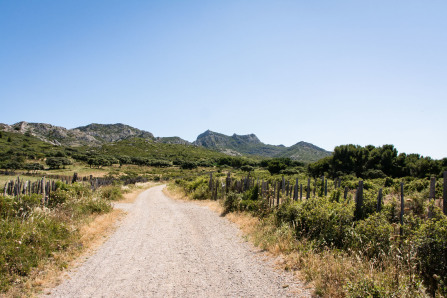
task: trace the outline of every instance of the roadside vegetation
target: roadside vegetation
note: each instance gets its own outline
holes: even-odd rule
[[[447,295],[447,217],[443,214],[440,200],[428,201],[429,179],[409,177],[402,179],[388,177],[364,180],[364,205],[361,219],[355,217],[355,190],[359,179],[351,175],[341,177],[341,188],[330,188],[326,196],[322,190],[322,184],[316,183],[315,197],[312,190],[310,198],[295,201],[281,194],[281,205],[272,207],[268,200],[262,197],[260,184],[253,185],[245,191],[240,193],[234,188],[225,193],[220,191],[217,196],[222,206],[224,215],[232,217],[249,217],[257,220],[244,220],[255,224],[248,229],[249,236],[256,245],[275,254],[282,254],[285,260],[283,264],[284,269],[300,271],[306,280],[314,285],[316,295],[327,297],[442,297]],[[214,197],[209,188],[209,177],[204,176],[193,179],[177,179],[172,187],[182,190],[191,199],[205,200]],[[250,173],[254,180],[268,180],[278,184],[282,179],[282,175],[271,175],[265,170],[256,170]],[[399,187],[401,180],[405,182],[404,190],[406,199],[404,223],[400,225]],[[382,187],[385,199],[379,212],[377,208],[377,192]],[[307,176],[303,173],[284,177],[291,182],[297,178],[301,181],[307,180]],[[237,170],[231,177],[236,180],[244,177],[248,173]],[[442,197],[442,181],[438,178],[436,198]],[[223,184],[226,180],[226,173],[218,173],[214,176]],[[342,190],[347,186],[350,190],[345,200]],[[330,180],[328,184],[333,185],[334,181]]]
[[[42,202],[42,197],[36,194],[13,197],[2,197],[0,201],[0,293],[5,293],[13,285],[17,286],[24,282],[33,272],[37,268],[44,263],[56,260],[55,256],[66,251],[80,249],[81,236],[79,229],[90,221],[94,215],[110,212],[112,208],[110,201],[118,199],[122,196],[119,187],[108,187],[97,192],[93,193],[89,186],[78,183],[67,185],[57,181],[57,190],[51,193],[47,202]],[[66,263],[59,263],[58,266],[65,267]]]
[[[50,145],[30,135],[2,132],[0,136],[0,167],[6,175],[0,176],[0,188],[19,173],[29,181],[47,175],[72,175],[76,172],[83,176],[107,177],[116,182],[94,192],[87,186],[80,183],[69,185],[58,182],[56,190],[46,202],[39,195],[0,198],[0,293],[23,283],[42,263],[51,260],[63,268],[67,264],[56,257],[63,252],[80,249],[80,228],[99,214],[105,214],[111,210],[111,201],[121,199],[121,185],[150,181],[173,181],[170,187],[192,199],[201,200],[217,199],[221,205],[222,213],[231,218],[244,217],[249,237],[258,245],[271,253],[284,255],[284,269],[299,271],[315,289],[315,294],[327,297],[442,297],[447,295],[447,218],[442,212],[442,173],[447,170],[447,159],[437,160],[415,154],[399,154],[391,144],[380,147],[347,145],[336,147],[333,155],[310,164],[285,158],[236,157],[193,146],[157,143],[150,140],[132,138],[98,147],[67,147]],[[266,199],[272,196],[273,185],[281,184],[283,178],[293,184],[297,178],[302,184],[303,199],[294,200],[281,193],[279,206]],[[249,176],[255,183],[241,193],[234,184],[228,192],[222,192],[229,171],[233,181]],[[364,201],[361,217],[355,215],[355,194],[360,179],[364,183]],[[400,222],[400,185],[404,182],[405,208],[402,226]],[[429,201],[429,187],[432,176],[436,179],[435,198]],[[218,192],[210,192],[209,176],[211,172]],[[382,208],[377,209],[377,195],[380,188],[383,192]],[[262,191],[262,180],[270,183],[269,195]],[[321,177],[329,178],[327,195]],[[311,195],[306,199],[308,177],[312,180],[309,191]]]

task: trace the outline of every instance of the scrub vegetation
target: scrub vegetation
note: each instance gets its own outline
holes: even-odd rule
[[[112,209],[111,201],[122,199],[121,188],[123,184],[151,181],[171,181],[172,185],[189,197],[198,200],[219,199],[226,217],[247,217],[250,223],[249,236],[259,246],[273,253],[285,255],[283,268],[298,271],[314,286],[316,295],[331,297],[400,297],[447,296],[447,220],[442,211],[443,174],[447,169],[447,159],[437,160],[415,154],[399,154],[391,144],[380,147],[345,145],[336,147],[332,155],[313,163],[305,163],[285,157],[261,158],[250,156],[229,156],[219,152],[190,145],[161,143],[141,138],[131,138],[94,147],[76,147],[54,146],[28,134],[0,132],[0,167],[6,176],[2,176],[0,189],[3,195],[3,183],[19,174],[27,180],[53,174],[71,175],[76,171],[82,176],[106,176],[113,180],[113,184],[94,191],[89,186],[79,183],[68,185],[58,181],[57,188],[45,202],[40,195],[0,196],[0,292],[3,293],[23,282],[39,264],[54,259],[57,254],[77,247],[81,236],[79,231],[94,215],[107,213]],[[279,205],[272,202],[273,185],[281,185],[283,179],[294,184],[297,178],[302,184],[302,198],[295,200],[281,192]],[[234,184],[224,192],[228,171],[234,181],[249,176],[254,182],[242,192]],[[356,211],[356,191],[359,181],[363,181],[363,204],[361,212]],[[405,206],[402,225],[400,218],[400,184],[404,182]],[[434,198],[430,200],[430,180],[435,181]],[[381,206],[377,209],[377,195],[381,188],[383,195]],[[271,187],[267,194],[262,187],[262,181],[268,181]],[[216,185],[211,192],[209,180],[211,172]],[[320,176],[328,178],[327,194]],[[307,198],[307,178],[312,180]]]

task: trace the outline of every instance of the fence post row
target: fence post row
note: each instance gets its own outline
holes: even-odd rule
[[[240,180],[236,180],[233,190],[241,192],[249,189],[255,186],[259,188],[259,193],[263,199],[267,196],[270,208],[274,206],[276,197],[276,207],[282,203],[281,197],[291,198],[295,201],[303,199],[303,184],[299,184],[299,179],[296,178],[295,184],[286,181],[283,175],[280,182],[272,182],[273,188],[271,194],[268,181],[251,179],[249,173],[246,178]],[[45,202],[50,192],[56,189],[55,181],[50,181],[45,184],[45,177],[40,181],[33,183],[30,181],[23,181],[18,177],[16,183],[12,180],[5,183],[3,195],[15,195],[37,193],[42,193],[42,202]],[[360,220],[363,216],[363,181],[360,181],[355,195],[355,218]],[[447,171],[443,172],[443,182],[442,211],[447,216]],[[213,176],[210,172],[209,189],[211,193],[212,199],[217,200],[219,196],[219,192],[218,188],[219,180],[213,181]],[[404,202],[404,183],[400,182],[400,198],[401,204],[400,223],[403,227],[403,219],[405,207]],[[431,176],[429,190],[429,200],[436,200],[436,178]],[[222,185],[222,194],[230,192],[232,182],[231,173],[227,171],[226,183]],[[314,184],[315,188],[311,189],[311,178],[309,177],[307,181],[306,199],[310,199],[312,190],[314,195],[317,187],[317,180],[315,177]],[[382,211],[383,201],[383,190],[381,187],[378,192],[376,210],[378,212]],[[91,185],[97,187],[101,185],[107,185],[106,181],[103,181],[97,178],[94,181],[91,174],[90,179]],[[328,179],[322,176],[322,191],[326,197],[328,193]],[[334,190],[341,187],[341,178],[334,178]],[[348,199],[349,188],[345,185],[344,190],[344,201]],[[77,173],[74,173],[71,184],[79,180]],[[432,207],[429,208],[428,216],[432,218]],[[70,177],[61,177],[70,184]],[[85,177],[80,180],[86,181]]]

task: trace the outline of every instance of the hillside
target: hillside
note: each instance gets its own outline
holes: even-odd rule
[[[117,141],[125,139],[132,137],[137,137],[141,138],[154,140],[155,139],[152,133],[132,127],[131,126],[119,123],[115,124],[99,124],[93,123],[86,126],[78,127],[71,131],[79,131],[93,137],[97,140],[102,143],[108,143]]]
[[[113,156],[117,157],[122,156],[145,158],[172,161],[206,161],[226,157],[224,154],[206,148],[189,145],[155,142],[156,141],[140,138],[130,138],[112,143],[106,144],[98,148],[94,148],[88,151],[96,154]]]
[[[14,124],[10,126],[3,124],[1,126],[2,130],[10,132],[15,132],[23,134],[28,134],[36,137],[43,141],[47,142],[54,145],[79,146],[84,145],[97,146],[101,145],[101,141],[90,135],[78,130],[70,130],[63,127],[55,126],[50,124],[42,123],[30,123],[22,121]]]
[[[331,152],[325,150],[310,143],[304,142],[302,141],[290,147],[284,147],[283,152],[274,157],[289,157],[294,160],[307,161],[316,161],[320,159],[331,155]]]
[[[231,153],[231,155],[256,155],[264,157],[289,157],[295,160],[310,162],[318,160],[331,154],[332,153],[312,144],[304,142],[300,142],[290,147],[288,147],[281,145],[271,145],[262,143],[255,134],[241,135],[234,134],[230,136],[208,130],[199,135],[197,139],[193,144],[225,153]]]
[[[0,131],[13,132],[25,135],[33,136],[43,141],[54,145],[72,147],[79,147],[83,146],[94,147],[99,147],[132,138],[138,138],[156,143],[165,144],[187,146],[193,145],[213,150],[232,156],[257,156],[270,158],[273,157],[289,157],[295,160],[306,162],[313,162],[330,155],[332,153],[309,143],[300,142],[290,147],[279,145],[271,145],[262,143],[257,136],[253,134],[243,135],[234,134],[230,136],[208,130],[198,136],[195,142],[191,143],[179,137],[155,137],[152,133],[119,123],[115,124],[98,124],[94,123],[72,129],[66,129],[66,128],[44,123],[30,123],[22,121],[12,125],[0,124]]]
[[[119,123],[117,124],[95,124],[95,123],[85,126],[69,129],[62,127],[44,123],[30,123],[22,121],[12,125],[0,124],[0,130],[8,132],[15,132],[23,134],[28,134],[36,137],[43,141],[47,142],[54,145],[58,145],[74,147],[83,146],[100,146],[104,144],[113,142],[133,137],[138,137],[153,140],[155,139],[152,133],[134,128],[128,125]]]

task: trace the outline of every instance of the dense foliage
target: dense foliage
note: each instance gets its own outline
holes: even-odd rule
[[[381,147],[375,147],[371,145],[364,147],[356,145],[342,145],[335,148],[332,156],[324,158],[308,166],[309,173],[314,177],[324,175],[332,177],[340,177],[344,175],[353,175],[364,178],[404,177],[409,176],[420,178],[435,176],[440,176],[443,171],[447,170],[447,158],[440,160],[434,160],[429,157],[424,157],[418,154],[411,154],[399,153],[393,145],[385,145]]]

